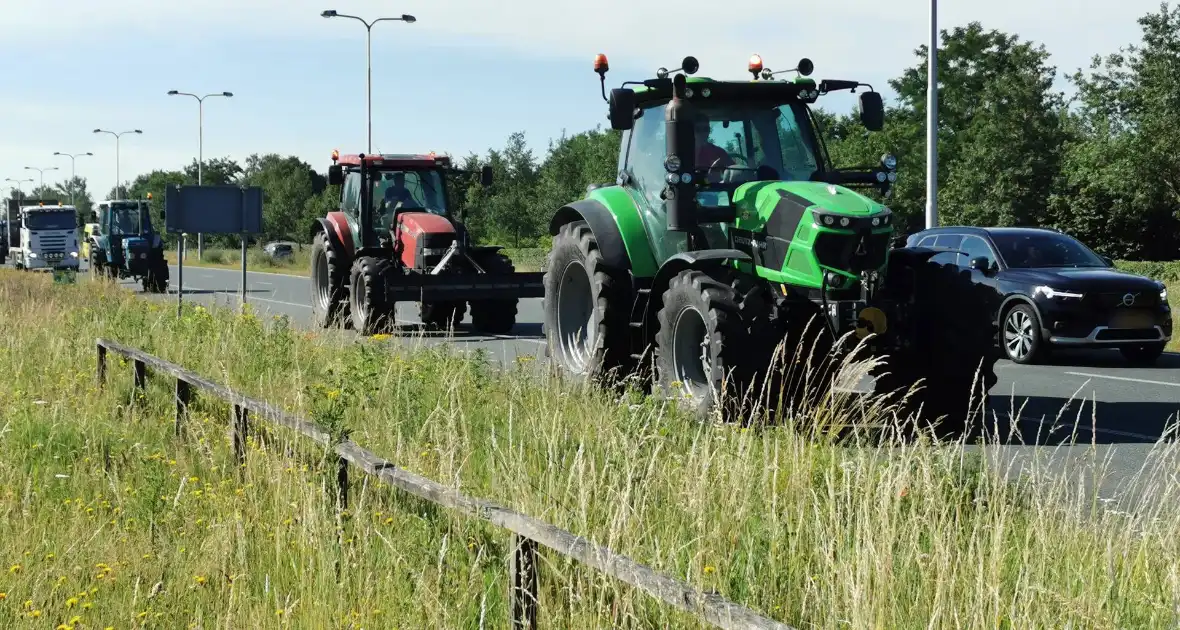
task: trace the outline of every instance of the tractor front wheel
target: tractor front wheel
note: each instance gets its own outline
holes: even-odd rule
[[[547,256],[544,277],[543,328],[547,344],[547,353],[556,367],[567,374],[584,381],[600,381],[614,370],[622,370],[629,366],[628,331],[628,310],[632,301],[626,290],[624,277],[617,271],[606,266],[595,237],[585,221],[576,221],[562,226],[553,240],[551,249]]]
[[[747,329],[741,318],[736,293],[730,284],[707,272],[689,269],[681,272],[671,280],[662,297],[662,306],[658,314],[655,354],[658,382],[665,395],[679,400],[700,416],[717,407],[721,408],[727,420],[731,420],[745,394],[745,388],[749,383],[751,349]]]
[[[346,284],[348,277],[348,270],[338,251],[333,248],[325,232],[321,231],[314,238],[311,251],[311,302],[315,327],[324,328],[348,322],[349,293]]]
[[[354,329],[364,336],[386,332],[393,328],[395,316],[394,310],[395,304],[387,301],[386,287],[394,270],[389,260],[372,257],[362,257],[355,261],[352,267],[350,282],[350,312]]]
[[[142,282],[144,292],[163,293],[167,291],[169,276],[169,270],[166,261],[161,254],[152,264]]]

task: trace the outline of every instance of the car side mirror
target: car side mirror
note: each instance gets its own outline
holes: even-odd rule
[[[342,185],[344,181],[343,169],[342,165],[335,164],[328,167],[328,183],[331,185]]]
[[[482,187],[489,187],[493,184],[494,173],[492,168],[490,165],[486,165],[481,168],[480,180]]]
[[[883,128],[884,118],[884,110],[882,98],[879,92],[872,91],[860,93],[859,100],[860,118],[863,125],[870,131],[879,131]]]
[[[971,269],[986,273],[992,269],[991,262],[987,257],[977,257],[968,262]]]
[[[634,91],[628,88],[615,88],[610,91],[609,104],[609,116],[612,129],[622,131],[631,129],[634,122],[634,113],[636,102]]]

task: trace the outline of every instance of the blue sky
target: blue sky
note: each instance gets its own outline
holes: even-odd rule
[[[702,76],[744,78],[746,58],[758,52],[771,68],[790,68],[803,55],[815,61],[815,77],[860,79],[889,94],[886,81],[914,62],[913,51],[928,35],[926,0],[874,4],[863,0],[831,0],[821,5],[758,0],[737,4],[683,0],[681,13],[669,16],[670,4],[648,0],[606,0],[577,4],[558,0],[446,1],[298,0],[38,0],[5,8],[0,57],[9,60],[0,97],[0,179],[41,177],[24,166],[60,168],[44,174],[47,183],[69,176],[70,160],[52,152],[94,152],[75,163],[95,196],[105,195],[115,181],[115,139],[92,129],[142,129],[144,134],[123,136],[119,163],[123,181],[156,168],[177,169],[197,156],[197,102],[190,97],[165,95],[171,89],[202,94],[231,90],[234,98],[207,98],[204,115],[204,156],[243,159],[255,151],[297,155],[323,172],[335,147],[347,154],[365,149],[365,30],[357,20],[320,18],[324,8],[369,18],[413,13],[417,23],[383,22],[373,27],[373,138],[375,151],[446,151],[458,156],[502,146],[510,133],[521,130],[540,157],[551,138],[607,123],[592,60],[596,52],[607,52],[611,62],[610,85],[651,75],[660,66],[674,67],[686,53],[700,59]],[[1087,66],[1092,53],[1109,53],[1138,39],[1137,17],[1159,7],[1157,0],[1128,0],[1118,9],[1097,0],[1057,0],[1053,3],[941,1],[939,27],[948,28],[975,20],[1046,44],[1060,73]],[[830,99],[825,106],[843,111],[854,106],[853,96]],[[655,33],[641,27],[659,19],[664,27]]]

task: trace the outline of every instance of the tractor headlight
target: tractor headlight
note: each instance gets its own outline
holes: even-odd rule
[[[884,154],[881,159],[881,163],[886,169],[891,170],[896,169],[897,161],[896,157],[891,154]]]
[[[692,182],[692,175],[686,172],[681,174],[680,179],[681,182],[687,184]]]
[[[885,182],[887,178],[887,174],[886,173],[882,171],[878,171],[876,174],[876,178],[878,182],[883,183]]]
[[[675,185],[680,181],[680,177],[677,173],[673,172],[668,172],[665,178],[667,183],[671,185]]]
[[[34,259],[38,257],[37,253],[35,252],[29,252],[28,257]]]
[[[1051,287],[1042,285],[1034,288],[1033,295],[1040,295],[1049,299],[1060,298],[1080,299],[1084,297],[1083,293],[1064,291],[1055,289]]]
[[[681,161],[679,157],[675,155],[672,155],[667,157],[664,164],[666,170],[671,173],[678,172],[681,166]]]
[[[78,257],[78,252],[76,251],[71,251],[70,254],[71,257],[76,258]]]
[[[847,227],[850,223],[850,219],[847,217],[843,217],[840,219],[840,223],[841,227]]]

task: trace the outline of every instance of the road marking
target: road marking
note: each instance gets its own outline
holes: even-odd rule
[[[1143,379],[1096,374],[1068,371],[1064,374],[1084,377],[1105,379],[1122,381],[1173,387],[1180,387],[1180,383],[1168,382]]]
[[[277,300],[265,298],[253,297],[249,297],[246,302],[257,301],[280,304],[288,306],[311,309],[312,306],[301,304]],[[216,293],[234,297],[240,299],[241,297],[238,292],[231,292],[222,290],[206,289],[199,287],[189,287],[197,290],[210,291]]]
[[[218,272],[240,274],[241,269],[231,269],[208,267],[193,265],[186,265],[186,270],[197,270],[213,272]],[[247,272],[251,274],[257,274],[277,276],[287,278],[300,279],[306,281],[311,279],[307,276],[272,272],[254,271],[247,268]],[[178,265],[169,265],[175,267]]]

